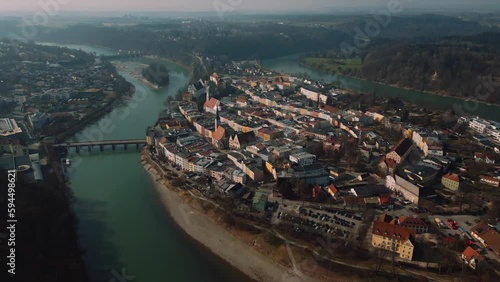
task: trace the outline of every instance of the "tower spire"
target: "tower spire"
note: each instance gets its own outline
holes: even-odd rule
[[[210,91],[210,86],[209,81],[205,81],[206,95],[206,101],[207,103],[210,99],[210,94],[209,89]]]
[[[216,131],[219,126],[220,119],[219,110],[220,106],[217,106],[216,110],[215,125],[215,129]]]

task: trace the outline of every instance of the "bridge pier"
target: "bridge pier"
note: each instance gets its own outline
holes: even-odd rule
[[[139,144],[137,142],[136,146],[136,150],[139,150]]]
[[[75,149],[76,147],[76,152],[79,153],[80,153],[80,146],[76,146]]]
[[[125,143],[124,145],[124,149],[127,150],[127,145],[129,145]]]
[[[89,145],[88,148],[88,152],[91,152],[92,150],[92,145]]]
[[[99,145],[101,153],[104,149],[104,145]]]
[[[115,151],[116,145],[114,144],[112,144],[112,150]]]

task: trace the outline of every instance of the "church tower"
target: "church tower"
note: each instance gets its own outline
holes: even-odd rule
[[[219,113],[220,107],[219,105],[216,110],[215,125],[215,129],[216,131],[219,126],[220,124],[220,117]]]
[[[206,95],[206,101],[207,103],[210,99],[210,86],[209,81],[205,81]]]

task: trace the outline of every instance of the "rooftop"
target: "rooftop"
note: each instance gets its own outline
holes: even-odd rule
[[[415,231],[412,229],[380,221],[376,221],[373,226],[372,234],[381,236],[404,242],[415,236]]]

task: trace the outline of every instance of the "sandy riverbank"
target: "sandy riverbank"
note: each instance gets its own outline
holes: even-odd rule
[[[215,223],[200,210],[195,209],[186,204],[178,194],[168,188],[169,183],[158,180],[155,185],[162,202],[172,218],[188,235],[203,245],[241,271],[257,281],[282,282],[292,282],[282,278],[291,278],[287,273],[288,269],[272,260],[271,258],[260,253],[236,238],[232,235],[223,227]],[[144,166],[154,180],[158,178],[154,170],[148,169],[149,165]],[[309,278],[308,281],[316,281]]]

